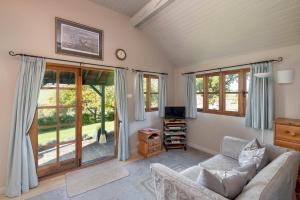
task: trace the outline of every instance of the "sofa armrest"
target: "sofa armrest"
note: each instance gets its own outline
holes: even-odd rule
[[[220,152],[222,155],[230,157],[234,159],[238,160],[239,155],[243,148],[249,141],[243,139],[227,136],[225,136],[221,145]]]
[[[156,200],[184,200],[189,199],[194,200],[198,199],[205,200],[228,200],[228,199],[204,187],[189,179],[177,172],[161,164],[156,163],[150,166],[152,176],[154,180],[154,184],[156,196]]]

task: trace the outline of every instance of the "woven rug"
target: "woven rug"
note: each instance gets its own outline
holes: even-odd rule
[[[129,172],[126,168],[119,165],[118,161],[113,160],[102,164],[82,169],[66,174],[66,188],[68,197],[73,197],[86,192],[88,191],[120,179],[129,176]]]
[[[153,178],[150,176],[147,177],[143,179],[145,180],[140,181],[140,185],[150,192],[153,196],[154,198],[155,196],[155,190],[153,182]],[[189,167],[183,164],[178,164],[174,166],[171,166],[169,167],[175,171],[180,172],[188,168]]]
[[[100,200],[155,200],[154,187],[149,166],[153,163],[160,163],[165,165],[178,172],[195,165],[212,156],[203,152],[188,148],[188,151],[175,150],[164,152],[157,156],[149,158],[128,163],[121,167],[125,169],[129,172],[129,176],[111,182],[87,191],[78,195],[71,197],[68,194],[66,186],[42,194],[29,199],[32,200]],[[98,168],[99,169],[106,165],[106,168],[110,168],[114,166],[113,162],[109,164],[102,163],[103,166]],[[78,180],[77,183],[80,187],[82,185],[81,180]],[[97,168],[90,167],[92,172]],[[82,176],[84,172],[78,170],[82,172],[77,176]]]

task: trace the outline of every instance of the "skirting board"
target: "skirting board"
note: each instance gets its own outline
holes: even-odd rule
[[[206,152],[207,153],[214,155],[218,154],[219,152],[209,149],[200,145],[189,142],[188,141],[187,145],[195,149]]]

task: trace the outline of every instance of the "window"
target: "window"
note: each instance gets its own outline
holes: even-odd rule
[[[232,72],[226,73],[225,71],[224,76],[224,111],[227,112],[238,112],[239,110],[239,104],[240,100],[239,93],[239,73],[238,71],[236,72]]]
[[[197,107],[198,111],[205,112],[227,115],[240,116],[245,116],[246,100],[248,92],[249,82],[249,69],[248,69],[233,70],[222,72],[205,74],[197,75],[196,82]]]
[[[203,107],[204,103],[203,105],[204,95],[204,78],[203,76],[199,76],[198,78],[197,76],[196,82],[196,86],[197,102],[197,109],[201,111],[203,110]]]
[[[144,75],[144,93],[145,105],[145,109],[147,112],[156,111],[158,110],[158,76],[152,75]]]
[[[208,106],[208,110],[217,111],[221,110],[220,109],[220,75],[218,74],[211,74],[213,75],[208,75],[207,80],[207,86]]]

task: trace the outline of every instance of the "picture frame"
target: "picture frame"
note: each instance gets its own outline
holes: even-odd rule
[[[55,45],[56,53],[59,54],[75,56],[86,58],[90,58],[99,60],[103,60],[103,32],[102,30],[91,27],[74,22],[64,19],[57,17],[55,19]]]

